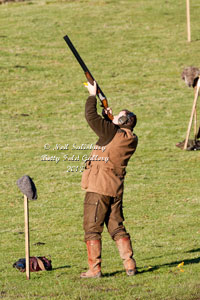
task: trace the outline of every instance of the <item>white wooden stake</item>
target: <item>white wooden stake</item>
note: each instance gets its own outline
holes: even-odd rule
[[[25,248],[26,264],[26,277],[28,281],[30,278],[30,274],[29,261],[30,253],[29,236],[29,214],[28,199],[26,195],[24,195],[24,209],[25,225]]]
[[[190,21],[190,0],[186,0],[186,4],[187,18],[187,34],[188,42],[191,42],[191,36]]]

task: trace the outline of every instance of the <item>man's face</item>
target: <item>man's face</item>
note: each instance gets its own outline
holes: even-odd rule
[[[120,117],[127,115],[126,114],[126,112],[125,111],[121,111],[118,115],[114,116],[114,119],[112,121],[115,125],[119,125],[118,121]]]

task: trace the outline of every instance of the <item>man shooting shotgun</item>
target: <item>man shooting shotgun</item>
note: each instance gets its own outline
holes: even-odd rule
[[[84,220],[83,224],[85,235],[85,241],[87,247],[89,270],[81,274],[81,278],[92,278],[101,277],[101,236],[105,222],[111,238],[115,241],[124,264],[125,269],[128,276],[135,275],[137,271],[136,267],[136,263],[133,257],[133,253],[130,236],[127,232],[123,224],[124,219],[123,215],[122,202],[124,186],[124,180],[126,172],[126,167],[130,158],[136,149],[138,141],[137,137],[132,131],[136,124],[137,119],[135,114],[125,109],[121,110],[118,115],[112,117],[112,111],[109,107],[104,107],[102,118],[97,112],[97,101],[96,96],[99,92],[99,87],[94,80],[92,85],[88,80],[86,87],[89,92],[89,96],[86,102],[85,109],[85,117],[89,125],[99,138],[87,162],[82,177],[81,187],[86,191],[84,203]]]

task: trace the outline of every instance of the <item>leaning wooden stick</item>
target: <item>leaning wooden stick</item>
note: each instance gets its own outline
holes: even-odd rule
[[[194,139],[196,143],[197,137],[197,109],[195,106],[194,117]]]
[[[24,209],[25,227],[25,246],[26,270],[26,277],[28,281],[30,278],[30,268],[29,264],[30,252],[29,233],[29,210],[28,199],[26,195],[24,195]]]
[[[186,0],[186,6],[187,20],[187,34],[188,42],[191,42],[191,36],[190,21],[190,0]]]
[[[196,107],[198,97],[200,85],[200,80],[198,80],[197,84],[196,91],[193,104],[191,115],[189,123],[187,132],[184,146],[184,150],[188,149],[187,148],[188,141],[191,129],[193,119]]]

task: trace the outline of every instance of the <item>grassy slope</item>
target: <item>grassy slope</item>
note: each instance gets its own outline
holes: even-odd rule
[[[191,1],[192,29],[192,43],[188,44],[186,40],[185,7],[181,0],[173,1],[152,0],[148,1],[136,0],[46,1],[42,0],[24,3],[11,3],[0,6],[1,31],[0,46],[1,132],[1,176],[0,183],[1,215],[1,242],[0,246],[1,260],[0,274],[1,280],[1,297],[7,299],[179,299],[196,299],[200,297],[199,274],[199,181],[200,177],[199,166],[200,152],[184,152],[175,147],[176,142],[184,139],[194,96],[192,90],[186,88],[180,78],[180,73],[185,66],[191,65],[200,66],[198,28],[199,6]],[[127,169],[126,185],[124,203],[125,224],[132,237],[140,274],[134,278],[128,278],[124,275],[122,264],[113,242],[105,231],[103,235],[103,271],[105,275],[101,280],[79,280],[79,274],[86,266],[86,253],[83,241],[82,220],[82,205],[84,193],[80,189],[81,173],[66,173],[67,166],[81,166],[83,162],[41,162],[41,154],[55,155],[62,160],[67,151],[52,151],[56,144],[69,144],[71,149],[73,144],[94,143],[96,138],[87,125],[84,118],[84,104],[87,94],[82,84],[86,79],[62,38],[65,34],[69,35],[92,72],[110,100],[110,104],[116,114],[121,108],[126,107],[136,113],[138,117],[136,132],[139,137],[139,146]],[[52,272],[44,272],[33,274],[30,282],[25,281],[25,276],[12,268],[12,263],[24,255],[24,235],[19,233],[24,231],[23,208],[23,199],[16,185],[16,180],[24,174],[28,174],[33,177],[37,187],[39,196],[38,201],[30,202],[30,219],[31,255],[51,255],[54,269]],[[89,154],[89,151],[76,151],[68,150],[67,155]],[[48,142],[52,149],[46,152],[43,147]],[[177,266],[181,261],[185,261],[182,271]],[[47,243],[43,246],[33,245],[39,241]]]

